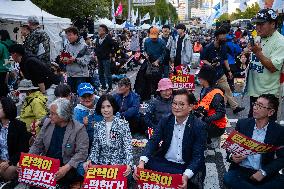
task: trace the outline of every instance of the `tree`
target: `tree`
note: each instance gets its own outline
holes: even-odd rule
[[[243,13],[238,7],[236,10],[236,11],[231,14],[225,13],[221,15],[218,19],[218,21],[220,21],[231,20],[231,21],[239,19],[250,19],[254,17],[260,9],[260,5],[259,7],[258,3],[255,3],[250,6],[248,7],[247,8]]]
[[[100,17],[104,17],[109,14],[110,10],[109,7],[112,7],[111,6],[108,0],[63,0],[65,1],[59,0],[32,0],[33,4],[34,3],[41,8],[46,11],[57,16],[71,18],[72,20],[76,18],[77,17],[84,17],[90,15]]]

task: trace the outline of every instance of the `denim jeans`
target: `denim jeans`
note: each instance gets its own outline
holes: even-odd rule
[[[107,80],[108,88],[111,89],[112,89],[112,83],[111,66],[111,61],[109,60],[101,60],[97,61],[100,63],[98,65],[99,79],[102,86],[102,88],[106,89],[106,82]]]
[[[87,81],[87,77],[68,77],[67,80],[67,84],[70,86],[72,93],[77,93],[77,88],[80,83],[83,83]]]
[[[284,176],[279,174],[271,177],[269,178],[265,178],[263,181],[259,182],[252,181],[250,178],[255,172],[258,172],[256,170],[246,169],[248,168],[238,167],[240,168],[233,169],[228,171],[224,176],[224,182],[225,186],[229,189],[271,189],[279,189],[283,188],[284,184]]]

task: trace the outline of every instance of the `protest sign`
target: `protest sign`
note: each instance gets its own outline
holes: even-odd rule
[[[26,183],[26,184],[35,186],[43,188],[55,189],[56,187],[56,181],[54,180],[55,174],[59,169],[60,165],[60,161],[57,159],[55,159],[43,156],[40,156],[32,154],[21,153],[20,159],[19,162],[19,166],[20,168],[18,181],[22,183]]]
[[[281,147],[277,147],[275,146],[262,143],[261,143],[242,134],[236,131],[232,131],[222,146],[222,148],[231,153],[245,156],[250,155],[275,151],[279,149]]]
[[[174,89],[178,89],[183,88],[191,90],[195,90],[195,82],[194,75],[190,74],[190,72],[189,68],[185,67],[181,65],[175,68],[175,72],[171,73],[170,75],[170,79],[173,83],[174,87]]]
[[[146,189],[150,188],[161,189],[177,189],[179,185],[183,184],[182,183],[182,175],[180,174],[172,174],[157,172],[145,169],[140,169],[138,168],[139,179],[137,182],[137,188],[140,189]]]
[[[83,188],[94,189],[106,189],[104,188],[113,189],[127,189],[127,178],[122,175],[126,171],[127,167],[128,166],[122,165],[93,165],[88,168],[88,170],[85,175],[84,183],[83,184]]]

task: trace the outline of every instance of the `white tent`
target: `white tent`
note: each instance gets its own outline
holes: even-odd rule
[[[98,25],[104,24],[108,27],[111,28],[113,25],[112,21],[106,18],[101,18],[103,19],[99,19],[96,21],[94,23],[95,28],[98,28],[100,26]]]
[[[8,30],[13,40],[20,42],[21,41],[20,36],[20,31],[13,33],[14,28],[19,27],[22,23],[26,23],[29,16],[36,16],[40,19],[40,24],[43,25],[44,29],[50,37],[51,41],[51,59],[55,60],[54,59],[62,48],[62,39],[59,35],[59,32],[68,27],[72,24],[70,19],[66,18],[61,18],[48,13],[38,7],[29,0],[22,1],[0,0],[0,28]]]
[[[148,24],[146,24],[145,23],[139,27],[143,30],[146,30],[150,28],[152,26]]]

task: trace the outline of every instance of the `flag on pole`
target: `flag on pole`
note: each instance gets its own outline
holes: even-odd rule
[[[156,21],[155,16],[152,23],[152,25],[156,25]]]
[[[116,17],[122,15],[123,9],[122,3],[120,2],[118,6],[114,16]]]
[[[150,15],[149,12],[145,14],[141,20],[142,21],[149,20],[150,19]]]
[[[137,20],[139,16],[138,15],[138,8],[137,8],[135,16],[136,20]]]
[[[220,9],[221,9],[221,3],[220,2],[216,4],[213,8],[214,9],[217,11]]]

